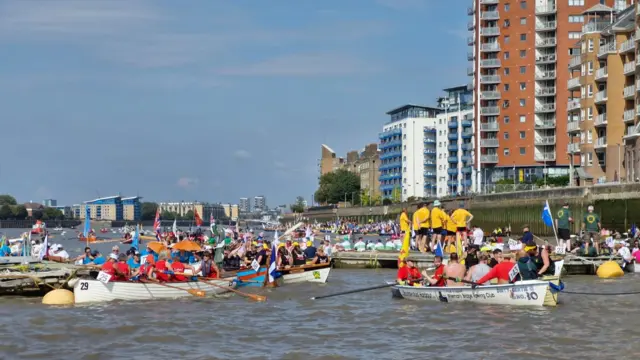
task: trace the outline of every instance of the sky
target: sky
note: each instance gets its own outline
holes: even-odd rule
[[[293,203],[298,195],[310,200],[318,182],[321,144],[327,144],[340,155],[376,141],[390,109],[408,103],[434,105],[443,88],[469,83],[466,39],[469,1],[401,0],[331,0],[227,1],[205,0],[24,1],[0,0],[0,142],[5,153],[0,159],[0,193],[10,193],[22,202],[54,198],[63,206],[110,195],[143,196],[146,201],[198,201],[238,203],[239,198],[265,195],[269,206]]]

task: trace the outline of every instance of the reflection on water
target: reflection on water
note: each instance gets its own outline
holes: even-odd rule
[[[634,345],[635,321],[640,316],[636,296],[601,297],[563,294],[558,308],[519,308],[504,306],[479,306],[471,304],[413,302],[391,298],[389,288],[313,301],[310,297],[379,284],[396,276],[393,270],[349,270],[335,269],[325,285],[302,284],[273,289],[254,289],[269,298],[265,303],[256,303],[237,296],[220,299],[189,298],[172,301],[124,302],[66,307],[44,307],[38,298],[7,297],[0,299],[0,314],[4,326],[0,327],[0,359],[53,359],[130,359],[174,358],[179,359],[405,359],[577,359],[623,359],[635,357],[638,347]],[[567,290],[593,292],[640,291],[640,276],[626,275],[621,280],[607,281],[587,276],[566,278]]]

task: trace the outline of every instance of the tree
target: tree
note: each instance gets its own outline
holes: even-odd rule
[[[182,217],[178,214],[174,212],[169,211],[165,211],[161,213],[161,219],[166,220],[173,220],[175,219],[180,220],[181,218]],[[155,212],[154,215],[155,217]]]
[[[378,206],[382,204],[382,198],[380,194],[376,194],[372,197],[371,202],[371,206]]]
[[[371,206],[372,199],[367,191],[363,190],[360,196],[360,202],[362,206]]]
[[[320,179],[320,185],[315,194],[316,202],[334,204],[344,201],[351,201],[354,203],[359,203],[360,187],[360,179],[356,174],[344,169],[340,169],[333,172],[322,175]]]
[[[156,212],[158,208],[158,204],[153,202],[143,202],[141,205],[141,219],[144,220],[154,220],[155,218]]]
[[[302,196],[298,196],[295,203],[290,205],[290,208],[292,212],[297,213],[303,213],[305,209],[304,203],[304,199]]]
[[[5,220],[10,218],[14,215],[13,214],[11,207],[7,204],[5,204],[0,207],[0,218],[1,220]]]
[[[55,208],[47,207],[46,207],[43,212],[42,220],[46,220],[63,219],[64,217],[63,213],[59,210]]]
[[[392,200],[389,198],[385,198],[382,200],[382,204],[385,205],[390,205],[392,204]]]
[[[401,201],[402,197],[402,191],[400,186],[397,186],[393,188],[391,196],[391,200],[396,203]]]
[[[17,205],[17,201],[16,200],[13,196],[5,194],[6,195],[0,195],[0,206],[3,205]]]
[[[28,213],[24,205],[17,205],[12,209],[13,213],[13,217],[14,217],[19,220],[22,220],[27,218],[28,217]]]
[[[183,220],[194,220],[194,214],[193,210],[188,210],[182,217]]]

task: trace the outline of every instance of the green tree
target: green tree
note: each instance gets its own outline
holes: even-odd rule
[[[372,199],[371,198],[369,195],[368,191],[364,190],[363,190],[360,196],[360,204],[363,206],[371,206]]]
[[[194,220],[194,214],[193,210],[188,210],[182,217],[183,220]]]
[[[546,180],[546,185],[551,186],[568,186],[570,178],[568,174],[563,176],[547,177]],[[538,186],[544,186],[545,182],[545,178],[539,178],[534,182]]]
[[[28,213],[24,205],[16,205],[18,206],[14,206],[12,210],[13,214],[13,217],[19,220],[23,220],[27,218],[28,217]]]
[[[391,196],[391,200],[394,202],[401,202],[402,196],[402,191],[400,186],[397,186],[393,188]]]
[[[17,205],[17,201],[16,200],[13,196],[6,194],[2,195],[0,195],[0,206],[3,205]]]
[[[382,204],[382,198],[380,194],[377,194],[373,196],[371,200],[371,206],[378,206]]]
[[[43,210],[43,215],[42,219],[45,220],[63,219],[64,217],[63,212],[55,208],[47,207]]]
[[[177,213],[169,211],[164,211],[166,212],[162,212],[161,215],[160,214],[162,220],[175,220],[173,219],[181,220],[181,217]],[[154,215],[155,217],[155,212]]]
[[[302,196],[298,196],[295,203],[290,205],[290,208],[292,212],[297,213],[303,213],[305,209],[304,203],[304,199]]]
[[[5,220],[10,218],[13,217],[13,213],[11,207],[7,204],[5,204],[0,207],[0,220]]]
[[[143,202],[141,205],[141,218],[143,221],[146,220],[154,220],[155,218],[156,212],[158,208],[158,204],[153,202]]]
[[[382,205],[391,205],[393,203],[391,199],[389,198],[384,198],[382,201]]]
[[[359,203],[360,187],[360,179],[356,174],[344,169],[340,169],[333,172],[322,175],[320,179],[320,185],[315,194],[316,202],[334,204],[344,201],[353,201],[353,203]]]

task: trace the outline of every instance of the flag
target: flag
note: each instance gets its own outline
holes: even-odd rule
[[[542,213],[542,219],[545,225],[551,227],[553,226],[553,217],[551,213],[550,206],[549,207],[548,201],[546,201]]]
[[[40,251],[39,257],[41,261],[44,258],[48,251],[48,234],[46,234],[41,248]]]
[[[89,205],[86,205],[85,210],[85,222],[83,234],[85,238],[88,238],[89,234],[91,230],[90,225],[91,225],[90,220],[90,209]]]
[[[132,247],[138,250],[139,250],[139,225],[136,225],[136,228],[134,234],[132,238]]]
[[[198,210],[194,208],[194,217],[196,226],[201,226],[202,224],[202,220],[197,211]]]
[[[634,237],[635,237],[635,236],[637,232],[637,228],[635,223],[633,223],[631,227],[631,236]]]
[[[434,251],[434,255],[437,256],[443,257],[443,250],[441,245],[440,242],[437,242],[436,247]]]
[[[280,277],[281,274],[277,271],[276,258],[277,248],[275,244],[272,247],[272,251],[270,260],[270,264],[268,272],[269,283],[274,283],[276,279]]]
[[[177,219],[178,218],[174,219],[174,224],[173,222],[172,230],[175,236],[177,237],[178,230],[177,225]]]
[[[161,226],[160,215],[160,209],[158,206],[156,213],[153,227],[155,232],[161,231],[160,230]]]
[[[410,245],[411,233],[405,230],[402,246],[398,256],[398,267],[401,268],[405,266],[404,261],[408,256],[409,255]]]
[[[276,229],[274,234],[274,238],[273,242],[274,246],[278,247],[279,241],[278,230]]]

